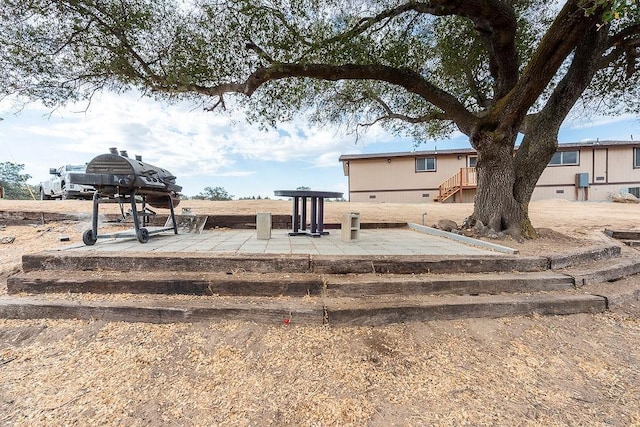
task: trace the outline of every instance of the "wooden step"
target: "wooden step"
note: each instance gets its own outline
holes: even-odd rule
[[[331,325],[350,326],[372,326],[415,321],[448,320],[466,318],[492,318],[534,314],[549,315],[604,312],[607,307],[606,298],[600,296],[563,294],[517,294],[513,295],[463,296],[418,296],[389,298],[377,297],[352,299],[348,298],[329,299],[325,300],[326,321]]]
[[[48,252],[23,256],[23,272],[7,278],[8,295],[0,297],[0,318],[28,319],[39,318],[69,318],[158,323],[233,320],[278,324],[379,325],[398,322],[481,317],[500,317],[518,315],[591,313],[607,310],[607,297],[581,294],[575,290],[576,279],[581,283],[611,280],[640,272],[640,260],[630,257],[612,261],[607,258],[620,256],[620,251],[609,248],[588,248],[577,253],[555,258],[515,256],[329,256],[257,254],[253,255],[153,254],[138,253],[122,254],[89,253],[75,254]],[[550,264],[574,266],[560,271],[548,271]]]
[[[184,253],[64,253],[52,251],[23,255],[22,260],[23,271],[28,272],[42,270],[52,272],[58,270],[151,272],[155,271],[210,272],[234,272],[239,271],[261,273],[285,272],[292,273],[307,273],[311,272],[324,274],[377,273],[409,274],[432,273],[476,273],[480,272],[541,271],[548,269],[549,261],[546,257],[533,257],[506,255],[468,256],[436,255],[399,255],[395,256],[373,255],[351,256],[339,255],[277,254],[253,254],[243,255]]]
[[[562,270],[563,273],[573,276],[575,280],[576,286],[583,286],[588,284],[597,283],[609,282],[618,280],[624,277],[635,275],[640,273],[640,258],[632,257],[625,257],[613,260],[603,260],[594,262],[588,267],[581,267],[575,266]]]
[[[613,238],[623,240],[640,240],[640,230],[617,230],[605,229],[604,233],[608,235]]]
[[[74,253],[50,251],[23,255],[22,260],[22,267],[25,272],[44,270],[49,271],[62,270],[69,271],[73,270],[88,271],[119,271],[142,272],[164,271],[203,272],[227,272],[242,271],[260,273],[282,272],[301,273],[310,271],[310,256],[306,254],[239,254],[235,255],[225,254],[173,253],[122,252],[114,253],[97,252],[85,253]]]
[[[325,295],[332,297],[357,297],[377,295],[431,295],[454,294],[461,295],[513,293],[564,290],[574,289],[574,279],[570,276],[546,271],[529,273],[491,273],[469,274],[434,274],[412,275],[363,275],[329,276],[325,277],[326,290]]]
[[[613,259],[621,257],[621,250],[620,246],[614,245],[600,245],[598,246],[582,248],[579,250],[549,256],[549,267],[552,269],[559,269],[584,264],[591,264],[596,261]]]
[[[291,273],[248,273],[244,272],[226,273],[196,272],[150,272],[146,273],[102,271],[93,272],[83,271],[58,271],[54,273],[43,271],[33,271],[12,276],[7,279],[8,294],[29,293],[35,294],[50,293],[84,293],[107,294],[121,293],[136,294],[164,294],[242,296],[290,296],[325,295],[333,297],[379,295],[476,294],[489,294],[561,290],[574,289],[574,281],[572,277],[548,271],[529,273],[433,274],[407,275],[368,274],[352,275],[331,275]]]
[[[485,317],[493,318],[518,315],[594,313],[606,310],[607,304],[606,298],[599,296],[554,293],[529,295],[525,294],[473,296],[406,296],[358,298],[323,298],[312,297],[298,298],[284,297],[280,298],[198,297],[182,298],[148,295],[129,298],[123,296],[108,299],[50,298],[0,296],[0,318],[11,319],[74,319],[161,323],[235,320],[272,324],[316,325],[325,324],[340,326],[383,325],[402,322]]]
[[[462,189],[458,186],[459,187],[454,187],[445,191],[442,195],[435,198],[434,201],[439,202],[445,201],[446,200],[451,197],[457,193]]]
[[[324,311],[320,300],[311,298],[225,297],[185,297],[149,295],[140,295],[134,296],[120,295],[111,297],[104,295],[100,298],[81,298],[76,295],[72,298],[17,297],[13,296],[0,297],[0,318],[11,319],[74,319],[158,323],[213,321],[225,321],[229,320],[276,324],[294,322],[298,324],[322,324],[324,317]]]
[[[321,275],[294,273],[248,273],[241,271],[224,273],[159,271],[147,272],[83,271],[33,271],[28,273],[18,274],[7,278],[7,290],[9,294],[26,293],[84,293],[107,294],[125,293],[132,294],[155,294],[265,296],[294,296],[319,295],[324,287]]]
[[[443,274],[466,273],[501,272],[519,271],[524,272],[545,271],[548,267],[548,258],[542,257],[502,255],[472,256],[440,255],[436,256],[413,255],[389,256],[312,256],[312,270],[317,273],[330,274],[362,274],[366,273],[387,274],[421,274],[426,273]]]

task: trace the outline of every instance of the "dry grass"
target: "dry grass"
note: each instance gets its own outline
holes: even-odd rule
[[[163,325],[66,321],[0,321],[0,360],[3,380],[0,384],[0,422],[4,425],[350,425],[637,425],[640,421],[639,319],[609,313],[600,315],[435,322],[372,328],[341,328],[270,326],[231,322],[221,324]]]
[[[640,425],[640,311],[635,303],[604,314],[426,322],[382,327],[333,328],[232,322],[162,325],[93,321],[56,320],[0,321],[0,425],[34,426],[65,425],[232,425],[340,425],[401,426],[448,425],[560,425]],[[600,238],[602,227],[631,228],[637,223],[639,206],[604,204],[577,204],[555,201],[533,206],[532,216],[538,225],[548,228],[540,251]],[[21,253],[57,246],[60,234],[77,232],[77,224],[59,223],[42,226],[6,227],[0,234],[19,236],[13,244],[0,246],[0,261],[6,277],[7,267],[18,264]],[[458,221],[468,214],[469,206],[357,205],[331,202],[328,215],[339,215],[343,211],[358,211],[369,218],[420,222],[421,211],[427,210],[429,219],[447,217]],[[270,201],[266,207],[233,202],[193,205],[195,213],[223,213],[228,208],[249,213],[268,209],[275,213],[288,213],[289,203]],[[640,280],[634,277],[606,286],[639,286]],[[44,202],[68,211],[76,202]],[[0,201],[0,210],[20,209],[8,201]]]

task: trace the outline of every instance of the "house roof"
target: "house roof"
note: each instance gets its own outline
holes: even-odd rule
[[[475,154],[476,150],[469,148],[458,148],[456,149],[430,150],[403,152],[392,152],[364,154],[344,154],[339,157],[339,161],[359,160],[366,159],[387,158],[410,157],[415,157],[441,155]],[[597,141],[592,141],[568,143],[560,143],[557,150],[561,151],[573,148],[610,147],[615,146],[636,146],[640,147],[640,141]]]

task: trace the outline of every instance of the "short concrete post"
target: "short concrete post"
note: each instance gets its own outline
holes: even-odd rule
[[[343,218],[341,226],[341,240],[345,242],[355,241],[359,238],[360,222],[360,217],[359,213],[352,212],[352,213],[343,214]]]
[[[272,216],[270,212],[258,212],[256,215],[256,224],[257,240],[269,240],[271,237],[272,220]]]

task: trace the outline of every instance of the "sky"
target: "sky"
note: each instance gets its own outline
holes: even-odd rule
[[[128,94],[103,93],[93,99],[91,105],[79,104],[53,110],[35,103],[19,106],[7,98],[0,104],[0,161],[24,164],[23,173],[33,176],[28,182],[35,185],[48,178],[49,168],[56,168],[65,164],[84,164],[113,147],[127,151],[130,157],[141,154],[143,161],[168,170],[175,175],[184,195],[193,196],[203,191],[205,187],[223,187],[233,198],[258,196],[274,198],[273,191],[292,189],[303,186],[322,191],[348,192],[348,180],[338,159],[340,155],[459,148],[469,148],[467,137],[459,133],[448,139],[431,141],[417,146],[413,140],[392,135],[379,128],[373,128],[357,139],[332,126],[319,127],[305,122],[301,119],[281,124],[274,130],[265,130],[247,123],[242,112],[207,112],[190,104],[173,104]],[[560,143],[594,140],[640,140],[640,119],[632,116],[620,116],[612,118],[569,119],[561,129],[559,137]]]

